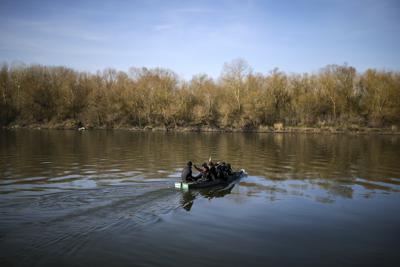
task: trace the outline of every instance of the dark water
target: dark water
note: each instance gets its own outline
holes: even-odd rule
[[[0,266],[311,266],[400,266],[400,136],[293,135],[287,134],[207,134],[139,133],[124,131],[0,131]],[[236,169],[245,168],[249,176],[224,188],[184,192],[174,188],[173,183],[178,180],[181,168],[189,158],[198,164],[207,159],[211,152],[213,158],[229,161]]]

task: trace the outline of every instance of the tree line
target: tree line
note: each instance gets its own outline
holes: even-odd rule
[[[295,74],[288,74],[277,69],[265,74],[253,72],[245,60],[238,59],[224,65],[220,77],[214,79],[204,74],[198,74],[188,81],[181,79],[171,70],[159,68],[132,68],[127,72],[108,69],[95,73],[81,72],[65,67],[34,65],[2,65],[0,72],[0,126],[18,125],[27,126],[37,124],[57,125],[67,122],[88,127],[134,127],[157,126],[174,127],[197,126],[225,127],[249,129],[281,123],[287,126],[338,126],[349,125],[383,127],[400,124],[400,72],[369,69],[360,74],[355,68],[347,65],[328,65],[315,73]]]

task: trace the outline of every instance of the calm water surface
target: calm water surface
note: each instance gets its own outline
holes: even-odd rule
[[[400,136],[355,136],[339,135],[148,133],[121,131],[51,131],[20,130],[0,132],[0,266],[293,266],[400,266]],[[173,183],[179,179],[181,169],[189,158],[199,164],[210,156],[227,161],[236,169],[245,168],[249,175],[224,188],[184,192],[174,188]]]

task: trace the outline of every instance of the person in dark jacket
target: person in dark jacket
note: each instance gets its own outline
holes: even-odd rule
[[[202,178],[204,178],[210,180],[212,179],[210,175],[210,169],[207,164],[208,163],[203,163],[201,168],[198,168],[195,164],[194,166],[200,173]]]
[[[216,180],[217,178],[217,171],[215,166],[213,162],[211,160],[209,163],[209,175],[211,179],[212,180]]]
[[[227,174],[230,175],[234,174],[233,173],[233,171],[231,165],[231,164],[228,163],[226,166],[227,170]]]
[[[181,176],[182,181],[187,182],[194,181],[198,179],[198,178],[193,176],[192,171],[192,163],[190,160],[185,167],[184,167],[182,171]]]
[[[217,173],[218,180],[219,179],[221,179],[225,181],[228,179],[227,167],[225,163],[226,162],[218,162],[216,167]]]

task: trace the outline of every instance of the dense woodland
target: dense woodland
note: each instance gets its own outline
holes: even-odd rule
[[[357,72],[355,68],[347,65],[328,65],[315,73],[307,74],[287,74],[277,69],[265,74],[253,72],[251,68],[244,60],[238,59],[224,65],[220,77],[215,80],[204,74],[195,75],[190,81],[181,80],[173,71],[159,68],[131,68],[128,73],[111,69],[106,69],[95,74],[76,71],[71,68],[35,65],[2,65],[0,73],[0,126],[59,125],[114,128],[127,127],[161,126],[166,127],[205,126],[226,128],[255,129],[260,126],[269,126],[279,122],[287,126],[340,126],[385,127],[400,124],[400,72],[369,69],[362,73]]]

